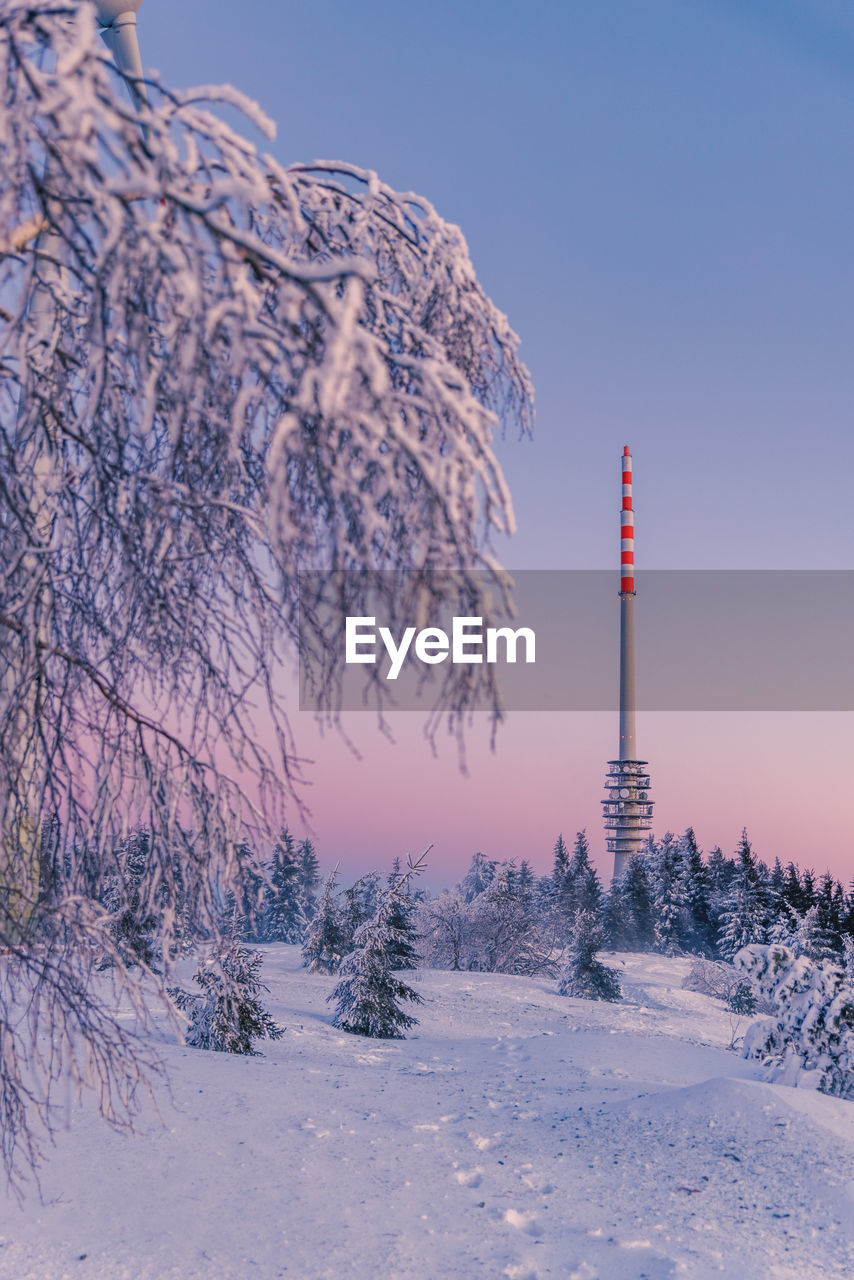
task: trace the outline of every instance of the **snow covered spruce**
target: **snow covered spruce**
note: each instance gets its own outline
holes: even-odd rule
[[[744,1036],[743,1055],[760,1058],[770,1069],[773,1077],[794,1085],[814,1087],[825,1093],[844,1098],[854,1099],[854,983],[843,967],[796,954],[786,946],[753,944],[738,952],[734,965],[772,1006],[775,1012],[754,1022]]]
[[[259,997],[267,989],[260,980],[261,952],[250,952],[238,942],[233,942],[222,951],[201,964],[193,978],[202,991],[199,996],[179,988],[170,988],[169,993],[176,1006],[188,1017],[188,1027],[185,1037],[187,1045],[201,1049],[255,1056],[258,1052],[252,1042],[260,1038],[279,1039],[285,1032],[264,1008]]]
[[[410,861],[405,872],[392,875],[386,889],[382,892],[373,918],[359,927],[355,934],[353,949],[340,966],[340,980],[328,999],[335,1002],[334,1025],[354,1034],[378,1038],[401,1038],[405,1030],[417,1024],[417,1020],[402,1008],[401,1002],[423,1004],[423,997],[398,976],[399,971],[417,968],[415,929],[412,917],[414,905],[409,894],[409,881],[424,869],[426,852],[415,862]]]
[[[560,979],[558,990],[560,995],[588,999],[614,1001],[621,999],[622,994],[618,972],[608,967],[596,957],[604,944],[604,928],[592,913],[579,909],[573,922],[571,939],[566,964]]]
[[[331,974],[337,972],[346,950],[346,937],[334,896],[338,870],[337,864],[324,883],[313,919],[307,933],[302,952],[303,960],[309,972]]]

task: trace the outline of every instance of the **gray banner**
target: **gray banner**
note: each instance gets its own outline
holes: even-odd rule
[[[799,711],[854,711],[854,570],[638,571],[635,610],[638,708],[642,710]],[[300,616],[300,709],[329,706],[330,678],[338,688],[334,702],[342,710],[373,708],[379,691],[387,710],[423,710],[435,704],[452,661],[454,617],[470,617],[481,600],[462,589],[447,593],[448,575],[435,574],[436,591],[429,591],[430,576],[412,574],[411,607],[400,607],[406,574],[378,573],[374,575],[300,575],[310,606]],[[512,605],[501,604],[494,577],[480,572],[466,575],[493,598],[488,624],[533,632],[533,663],[529,636],[516,639],[516,663],[508,662],[505,637],[493,639],[494,672],[507,710],[610,710],[618,706],[619,600],[615,571],[525,570],[500,576]],[[489,655],[489,637],[470,622],[457,656]],[[347,662],[345,616],[376,619],[373,624],[351,622],[351,656],[375,654],[376,662]],[[322,685],[317,680],[319,653],[326,663]],[[476,694],[472,705],[488,707],[488,697]],[[379,632],[387,627],[391,650]],[[404,652],[406,627],[414,629]]]

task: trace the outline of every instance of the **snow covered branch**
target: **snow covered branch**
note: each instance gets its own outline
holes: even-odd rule
[[[462,235],[420,197],[395,192],[371,173],[337,162],[285,167],[221,121],[217,104],[235,105],[269,135],[258,108],[229,88],[172,93],[151,81],[142,119],[127,100],[88,3],[0,0],[0,128],[4,158],[0,195],[0,849],[0,943],[21,952],[43,913],[38,844],[45,821],[60,820],[64,853],[51,909],[59,919],[65,898],[93,893],[119,839],[141,822],[152,836],[140,901],[157,910],[165,956],[174,937],[176,888],[214,930],[219,893],[239,875],[238,846],[246,823],[277,825],[301,767],[278,690],[277,673],[297,638],[297,609],[311,617],[305,569],[449,571],[449,591],[467,590],[487,624],[491,607],[471,570],[498,568],[488,537],[514,527],[509,494],[490,444],[500,419],[529,428],[531,389],[512,330],[478,285]],[[440,706],[459,724],[484,687],[500,708],[490,668],[477,688],[466,671],[443,686]],[[337,704],[326,649],[320,642],[307,653],[331,713]],[[67,948],[96,946],[97,921],[81,931],[70,908],[58,933]],[[342,612],[359,613],[357,572],[350,597],[337,602]],[[274,750],[263,746],[258,717],[273,725]]]

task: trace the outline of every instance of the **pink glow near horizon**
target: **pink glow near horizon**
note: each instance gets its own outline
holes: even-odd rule
[[[609,713],[516,713],[500,731],[495,753],[490,753],[483,720],[469,733],[467,777],[460,772],[454,742],[440,738],[438,759],[433,757],[422,733],[423,719],[415,713],[393,717],[394,745],[379,736],[370,715],[351,717],[346,725],[365,757],[358,761],[336,734],[319,735],[309,714],[295,716],[294,726],[301,751],[314,759],[304,797],[312,810],[311,825],[324,868],[340,860],[344,876],[387,867],[394,858],[433,844],[427,881],[433,888],[457,882],[478,849],[493,858],[528,858],[537,873],[550,869],[553,843],[560,831],[567,839],[586,826],[596,865],[607,881],[611,869],[605,852],[600,809],[605,761],[614,755],[615,717]],[[847,884],[852,874],[852,850],[847,828],[847,754],[852,716],[802,713],[730,714],[646,713],[641,720],[642,755],[649,760],[655,803],[653,829],[656,836],[692,825],[705,851],[717,844],[731,854],[745,825],[758,855],[771,864],[775,857],[824,871],[827,867]]]

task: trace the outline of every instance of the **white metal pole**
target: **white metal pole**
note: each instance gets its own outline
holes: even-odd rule
[[[102,37],[112,52],[119,69],[129,78],[129,88],[135,105],[139,106],[147,101],[142,65],[136,27],[136,14],[143,0],[96,0],[97,17],[102,29]]]

